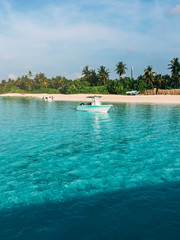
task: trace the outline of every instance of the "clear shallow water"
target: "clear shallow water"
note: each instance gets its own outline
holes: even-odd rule
[[[75,110],[77,103],[65,102],[54,102],[50,103],[34,99],[10,98],[0,98],[0,193],[0,222],[2,239],[180,239],[180,206],[179,202],[180,192],[180,105],[115,104],[111,112],[107,114],[79,112]]]

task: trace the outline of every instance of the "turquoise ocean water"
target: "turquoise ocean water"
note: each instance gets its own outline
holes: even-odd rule
[[[78,239],[125,239],[129,240],[136,239],[180,239],[180,105],[132,104],[115,104],[109,114],[99,113],[92,113],[76,111],[77,102],[46,102],[34,99],[0,97],[0,236],[0,240],[33,239]]]

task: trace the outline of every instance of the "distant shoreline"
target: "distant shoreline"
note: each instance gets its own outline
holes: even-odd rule
[[[110,95],[100,94],[102,97],[102,102],[117,103],[149,103],[168,104],[180,104],[180,95],[138,95],[134,96],[120,95]],[[5,96],[12,97],[31,97],[35,98],[42,99],[43,96],[53,96],[55,101],[67,101],[84,102],[89,100],[86,97],[90,95],[95,95],[93,94],[73,94],[69,95],[61,94],[24,94],[12,93],[8,93],[6,94],[0,94],[1,97]]]

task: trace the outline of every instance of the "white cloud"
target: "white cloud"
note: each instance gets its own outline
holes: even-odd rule
[[[29,65],[25,65],[24,68],[30,70],[32,67]]]
[[[82,74],[76,73],[81,65],[93,65],[95,70],[99,67],[99,63],[105,65],[115,65],[113,61],[126,59],[130,56],[140,60],[138,54],[145,56],[146,52],[150,52],[151,56],[162,53],[167,54],[171,52],[171,55],[180,53],[179,45],[180,37],[178,29],[178,23],[174,22],[172,17],[170,22],[166,13],[170,7],[168,3],[160,4],[159,0],[150,1],[130,0],[111,0],[87,1],[81,0],[74,4],[72,0],[67,3],[42,7],[41,10],[15,11],[7,0],[3,0],[4,6],[0,1],[0,54],[5,57],[0,57],[0,65],[5,64],[6,73],[13,72],[19,75],[24,74],[25,69],[37,72],[48,72],[50,76],[59,74],[63,76],[62,72],[67,72],[66,77],[74,79]],[[180,5],[171,10],[171,14],[178,14]],[[13,58],[14,55],[16,60],[11,66],[8,61]]]
[[[105,9],[101,13],[100,9],[97,15],[102,19],[96,18],[92,19],[92,13],[84,13],[77,7],[73,8],[71,5],[71,13],[69,13],[68,8],[59,8],[55,6],[48,9],[42,9],[42,15],[40,14],[40,19],[43,14],[43,16],[48,16],[48,20],[44,17],[44,21],[40,21],[38,12],[36,17],[29,15],[26,16],[21,13],[15,12],[9,7],[9,14],[5,16],[6,22],[6,31],[5,29],[6,36],[13,35],[13,41],[9,40],[9,44],[16,50],[16,46],[23,51],[24,48],[28,50],[33,49],[35,51],[38,49],[50,50],[52,44],[64,44],[70,43],[68,44],[84,43],[89,44],[89,51],[93,45],[93,47],[104,48],[112,48],[121,49],[128,48],[127,45],[132,45],[135,49],[137,44],[141,44],[142,39],[145,40],[145,35],[141,33],[136,32],[141,20],[139,12],[140,6],[139,0],[132,3],[123,1],[122,2],[112,1],[113,2],[105,1],[100,2],[106,5]],[[109,23],[103,21],[105,15],[111,16],[114,20]],[[123,9],[123,12],[119,11],[119,9]],[[113,18],[113,13],[117,17]],[[90,14],[91,18],[87,19]],[[8,42],[4,44],[7,45]]]
[[[2,56],[2,60],[5,60],[6,61],[14,59],[14,56],[6,55],[8,56]]]
[[[75,79],[83,77],[82,76],[82,74],[80,73],[76,73],[76,72],[72,74],[67,74],[66,72],[65,77],[68,79],[76,80]]]
[[[8,78],[14,80],[18,79],[17,78],[17,76],[13,74],[9,74]]]
[[[176,5],[176,7],[171,9],[169,13],[173,15],[180,15],[180,5]]]

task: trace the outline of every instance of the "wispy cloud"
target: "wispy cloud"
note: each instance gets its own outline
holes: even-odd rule
[[[175,53],[177,57],[180,55],[179,40],[180,42],[180,35],[177,22],[173,21],[172,17],[166,14],[170,8],[172,14],[179,14],[180,4],[174,7],[167,1],[155,0],[151,1],[137,0],[133,1],[127,0],[114,0],[84,1],[82,0],[77,2],[71,1],[55,4],[50,1],[40,8],[23,11],[13,8],[9,0],[2,0],[0,3],[0,47],[1,55],[0,62],[1,66],[13,58],[15,59],[14,64],[10,66],[6,65],[5,69],[21,74],[28,70],[25,66],[31,66],[33,72],[45,71],[50,75],[65,73],[73,78],[80,69],[80,65],[92,65],[97,69],[99,63],[106,65],[115,65],[117,60],[125,60],[128,65],[128,56],[135,59],[142,58],[142,66],[144,63],[143,57],[150,53],[150,56],[164,54],[169,58]],[[153,62],[148,63],[153,65]]]
[[[76,73],[68,74],[70,73],[65,73],[64,75],[66,78],[74,80],[75,79],[83,77],[82,76],[82,74],[80,73],[74,72]]]
[[[8,78],[14,80],[16,80],[18,77],[17,76],[13,74],[9,74]]]
[[[2,56],[2,60],[8,61],[11,60],[12,60],[16,57],[12,56],[8,55],[9,56]]]
[[[176,7],[172,8],[169,12],[170,14],[175,15],[180,15],[180,5],[176,5]]]

